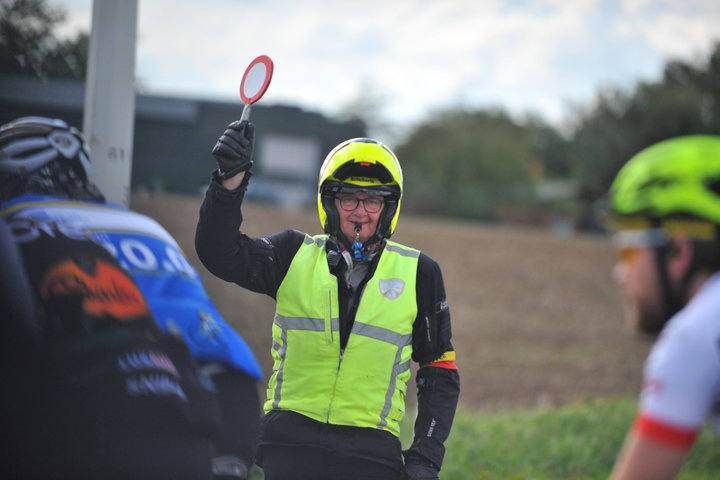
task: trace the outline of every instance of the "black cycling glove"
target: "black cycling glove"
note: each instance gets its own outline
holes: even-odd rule
[[[430,462],[426,460],[414,457],[410,458],[406,458],[404,471],[406,480],[439,480],[439,470]]]
[[[254,141],[254,125],[245,120],[232,122],[220,137],[212,150],[212,154],[218,164],[220,177],[223,179],[231,178],[241,172],[250,170],[253,164],[252,157]]]

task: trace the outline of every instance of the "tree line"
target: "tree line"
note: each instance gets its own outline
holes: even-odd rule
[[[446,111],[416,128],[396,152],[403,162],[409,189],[424,193],[408,202],[423,209],[430,208],[439,214],[500,221],[511,206],[535,219],[542,219],[540,212],[571,215],[583,226],[590,208],[605,194],[617,172],[632,155],[657,141],[685,134],[720,134],[720,41],[706,59],[692,61],[674,60],[666,62],[660,80],[640,82],[631,88],[607,87],[600,89],[591,105],[576,108],[572,115],[570,129],[562,133],[537,116],[517,121],[502,109],[472,111],[456,109]],[[571,186],[570,194],[545,201],[538,194],[539,186],[553,182]]]
[[[63,8],[49,5],[46,0],[1,0],[0,5],[0,74],[27,75],[45,79],[53,78],[81,80],[85,78],[88,58],[89,36],[88,32],[80,32],[68,39],[61,39],[56,35],[57,29],[67,20],[67,13]]]

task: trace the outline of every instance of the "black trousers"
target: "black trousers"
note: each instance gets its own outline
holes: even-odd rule
[[[401,472],[381,463],[362,458],[349,456],[316,447],[306,446],[264,446],[263,451],[263,469],[266,480],[399,480],[403,477]]]
[[[295,412],[287,411],[271,411],[263,417],[259,444],[257,453],[259,466],[263,468],[267,480],[401,480],[403,466],[400,440],[389,432],[375,429],[344,426],[318,422]]]

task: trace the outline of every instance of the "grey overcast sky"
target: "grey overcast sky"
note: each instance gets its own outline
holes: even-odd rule
[[[276,65],[273,80],[262,104],[290,104],[331,115],[365,94],[379,100],[379,115],[400,128],[414,125],[441,108],[463,106],[469,108],[502,107],[514,114],[534,112],[557,124],[567,118],[572,105],[588,105],[602,86],[630,87],[640,80],[657,80],[667,59],[704,60],[720,37],[720,0],[365,0],[359,3],[340,0],[139,0],[136,75],[147,93],[239,101],[238,86],[246,65],[259,54],[268,54]],[[62,33],[90,30],[92,0],[49,0],[50,5],[62,5],[70,15]]]

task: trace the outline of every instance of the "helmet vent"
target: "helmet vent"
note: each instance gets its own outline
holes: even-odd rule
[[[667,178],[653,178],[648,181],[638,186],[637,189],[638,193],[650,189],[665,189],[669,187],[673,184],[677,182],[675,179]]]
[[[377,179],[380,183],[385,184],[393,183],[394,180],[392,175],[384,165],[378,163],[374,164],[367,162],[358,162],[350,161],[342,165],[333,172],[333,176],[341,181],[347,180],[348,178],[355,177],[368,178]]]
[[[717,195],[720,196],[720,177],[710,180],[707,184],[707,188]]]

